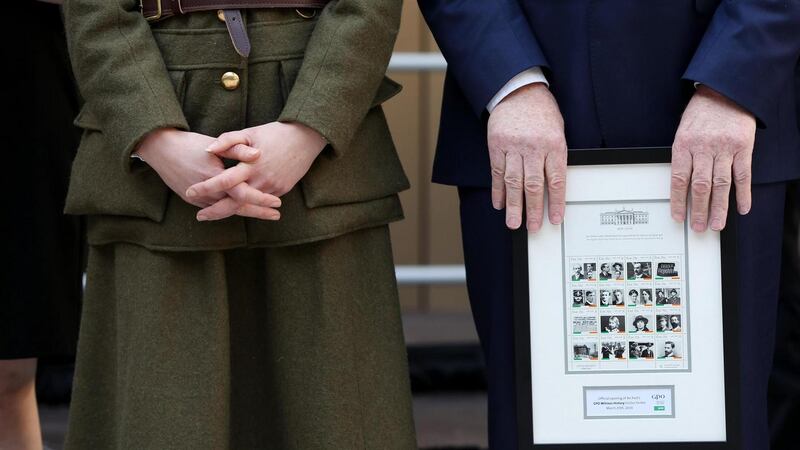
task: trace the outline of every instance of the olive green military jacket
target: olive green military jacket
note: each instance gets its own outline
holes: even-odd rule
[[[249,246],[289,245],[328,238],[403,218],[397,192],[409,188],[379,104],[398,93],[401,87],[384,76],[399,25],[401,0],[334,0],[312,18],[305,18],[293,9],[249,10],[244,15],[253,50],[247,60],[236,54],[224,23],[212,12],[194,13],[149,24],[142,16],[137,0],[66,0],[65,17],[71,60],[85,105],[75,123],[85,130],[73,169],[66,209],[68,213],[89,215],[89,242],[96,245],[125,241],[160,250],[222,249]],[[196,222],[197,209],[176,196],[146,164],[133,162],[129,156],[146,133],[169,126],[212,136],[277,120],[303,123],[319,132],[330,143],[295,189],[284,196],[280,222],[269,222],[236,217],[216,222]],[[230,91],[219,82],[223,74],[235,72],[240,82]]]

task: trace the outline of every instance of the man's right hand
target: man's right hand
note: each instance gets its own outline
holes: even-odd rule
[[[563,118],[555,99],[543,83],[534,83],[520,88],[510,94],[497,105],[490,115],[488,123],[488,141],[492,181],[492,202],[495,209],[506,208],[506,226],[512,230],[521,227],[523,198],[526,206],[527,227],[530,232],[537,232],[542,226],[545,185],[548,191],[549,207],[549,219],[552,224],[560,224],[564,218],[567,152]]]
[[[276,196],[262,192],[244,183],[240,183],[227,192],[205,197],[197,197],[187,198],[186,193],[188,187],[218,175],[225,170],[221,157],[247,162],[254,161],[260,157],[260,151],[242,146],[238,146],[216,155],[204,151],[215,139],[205,135],[172,129],[159,129],[148,134],[141,142],[135,153],[155,170],[168,187],[186,202],[203,209],[228,195],[236,200],[234,213],[238,215],[263,219],[270,219],[279,215],[275,209],[281,205],[281,200]]]

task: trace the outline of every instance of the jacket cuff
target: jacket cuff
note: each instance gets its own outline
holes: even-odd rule
[[[765,128],[769,117],[775,117],[776,98],[780,89],[783,89],[782,79],[788,79],[786,75],[776,76],[784,70],[790,74],[791,69],[775,64],[784,60],[781,53],[787,50],[783,48],[761,48],[761,39],[755,34],[758,30],[754,24],[742,22],[741,15],[745,13],[734,9],[729,5],[724,5],[719,8],[682,77],[686,81],[707,86],[725,96],[753,115],[759,128]]]
[[[353,114],[353,111],[340,111],[336,116],[324,114],[326,105],[311,101],[297,101],[286,104],[278,119],[279,122],[295,122],[306,126],[316,131],[330,144],[336,156],[340,156],[345,153],[362,118]]]
[[[134,161],[131,157],[132,153],[137,149],[141,141],[150,133],[160,129],[171,128],[188,131],[189,127],[182,113],[179,111],[169,117],[162,117],[157,120],[146,120],[132,124],[127,127],[113,126],[107,127],[104,131],[109,147],[122,150],[120,159],[124,173],[130,173]]]

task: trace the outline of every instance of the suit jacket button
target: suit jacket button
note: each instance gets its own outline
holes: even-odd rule
[[[221,79],[221,83],[224,88],[231,91],[237,89],[240,83],[240,77],[234,72],[227,72],[222,75]]]

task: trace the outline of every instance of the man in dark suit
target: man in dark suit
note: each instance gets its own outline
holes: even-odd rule
[[[564,215],[566,148],[669,146],[673,147],[672,214],[676,221],[690,220],[693,231],[721,230],[726,224],[729,189],[736,186],[739,265],[740,317],[759,321],[759,326],[741,327],[741,394],[744,407],[741,418],[744,449],[767,449],[766,386],[772,355],[773,340],[778,280],[772,264],[779,259],[785,181],[800,177],[800,151],[794,76],[800,52],[800,0],[665,0],[646,2],[630,0],[460,0],[419,0],[420,6],[449,64],[433,181],[459,187],[464,248],[471,304],[488,366],[491,449],[515,448],[516,425],[513,374],[511,230],[521,227],[525,204],[528,230],[535,233],[542,225],[545,189],[549,198],[548,219],[559,225]],[[688,191],[692,193],[691,217],[686,217]]]

